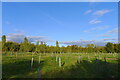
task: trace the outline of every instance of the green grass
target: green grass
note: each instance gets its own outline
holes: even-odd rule
[[[39,55],[40,54],[36,53],[33,55],[34,61],[32,69],[31,67],[31,63],[32,53],[18,53],[16,57],[16,53],[13,53],[12,57],[10,54],[10,52],[6,52],[8,53],[3,53],[2,60],[2,67],[3,71],[2,72],[3,78],[39,78],[37,77],[46,78],[103,78],[110,77],[115,76],[113,77],[118,77],[118,54],[116,53],[111,54],[105,53],[101,54],[103,53],[98,54],[96,53],[72,53],[56,54],[46,53],[42,54],[41,52],[41,62],[42,63],[38,64],[39,59]],[[56,63],[56,56],[59,56],[61,59],[63,64],[64,61],[66,63],[60,67],[59,67],[58,63],[59,65],[58,60]],[[78,56],[81,56],[81,62],[79,63],[77,63]],[[104,58],[106,55],[107,61],[108,62],[104,62]],[[40,77],[38,74],[38,67],[40,70]],[[98,60],[98,55],[100,55],[100,57]],[[88,56],[89,54],[89,58],[88,60]],[[97,61],[96,59],[97,56]]]

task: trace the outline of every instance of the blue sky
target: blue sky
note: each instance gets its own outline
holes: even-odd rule
[[[8,40],[19,41],[21,41],[23,37],[24,36],[28,36],[31,41],[40,40],[46,41],[50,43],[48,44],[52,44],[57,40],[62,43],[65,44],[72,44],[77,44],[77,42],[84,41],[88,42],[91,40],[93,40],[101,42],[105,40],[111,40],[114,42],[116,42],[112,40],[116,40],[118,37],[117,33],[118,27],[118,3],[116,2],[107,3],[105,2],[99,3],[101,2],[93,2],[95,3],[89,2],[30,2],[19,2],[13,3],[3,2],[2,7],[2,24],[3,28],[2,29],[2,34],[4,34],[8,36]]]

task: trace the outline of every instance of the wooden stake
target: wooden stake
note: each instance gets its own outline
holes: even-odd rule
[[[61,58],[59,56],[59,67],[61,67]]]
[[[32,56],[31,63],[31,69],[33,65],[33,58]]]

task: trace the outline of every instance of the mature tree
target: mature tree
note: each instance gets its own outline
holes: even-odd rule
[[[24,52],[24,43],[20,43],[20,49],[19,50],[20,52]]]
[[[119,46],[119,44],[114,44],[114,52],[118,53],[120,48],[118,48]]]
[[[15,42],[9,41],[10,42],[6,42],[6,37],[4,34],[2,37],[2,45],[5,45],[3,46],[2,46],[2,50],[5,51],[10,51],[14,52],[15,51],[30,52],[34,52],[47,53],[65,53],[69,52],[69,53],[73,52],[71,53],[77,52],[75,53],[86,52],[84,53],[89,52],[103,52],[101,53],[109,52],[107,53],[113,52],[120,53],[120,42],[119,44],[115,44],[111,43],[110,42],[105,45],[107,46],[94,46],[94,44],[89,44],[85,47],[80,46],[76,45],[68,45],[67,47],[61,46],[63,47],[59,47],[59,43],[60,42],[56,41],[56,46],[49,46],[44,42],[42,40],[40,46],[38,40],[36,44],[36,45],[29,42],[27,38],[25,36],[24,41],[25,42],[19,43],[21,44]]]
[[[41,41],[41,45],[43,45],[43,41]]]
[[[60,42],[56,41],[56,47],[59,47],[59,43]]]
[[[118,45],[118,53],[120,53],[120,42]]]
[[[114,52],[114,44],[109,42],[106,44],[106,50],[109,54],[110,53]]]
[[[25,36],[24,41],[23,43],[20,43],[20,51],[27,52],[29,51],[30,43],[29,43],[27,38]]]
[[[72,53],[76,52],[77,54],[78,50],[78,46],[76,45],[72,45],[71,47]]]
[[[4,46],[5,51],[9,51],[14,52],[15,51],[19,51],[20,47],[20,45],[18,43],[9,41],[10,42],[6,42]]]
[[[29,52],[34,52],[35,50],[35,45],[33,44],[29,44]]]
[[[28,40],[26,36],[24,39],[23,46],[24,44],[24,51],[27,52],[29,51],[29,47],[30,43],[29,44]]]
[[[24,43],[28,43],[28,40],[26,36],[24,39]]]
[[[94,46],[95,48],[94,44],[87,44],[86,46],[88,54],[89,53],[95,52],[94,51]]]
[[[5,50],[3,49],[6,42],[6,36],[4,34],[2,37],[2,50]]]

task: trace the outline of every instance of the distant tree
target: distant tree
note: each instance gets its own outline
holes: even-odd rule
[[[76,52],[77,54],[78,50],[78,46],[76,45],[72,45],[71,47],[72,53]]]
[[[2,51],[6,51],[4,50],[5,46],[4,46],[6,42],[6,36],[4,34],[2,37]]]
[[[26,36],[24,39],[24,43],[28,43],[28,40]]]
[[[106,50],[109,54],[110,53],[114,52],[114,44],[109,42],[106,44]]]
[[[71,46],[68,45],[66,48],[66,52],[71,53],[72,53],[72,49]]]
[[[5,44],[6,42],[6,36],[4,34],[2,37],[2,43]]]
[[[29,44],[28,40],[26,36],[24,39],[23,45],[24,43],[24,51],[27,52],[28,52],[30,47],[30,42]]]
[[[94,51],[94,46],[95,48],[94,44],[87,44],[86,46],[88,54],[89,53],[95,52]]]
[[[116,52],[120,53],[120,42],[118,45],[118,51]]]
[[[59,43],[60,42],[56,41],[56,47],[55,48],[56,52],[55,50],[56,53],[60,53],[60,50]]]
[[[59,43],[60,42],[56,41],[56,46],[49,46],[44,42],[42,40],[40,45],[38,40],[36,44],[36,45],[29,42],[26,36],[24,39],[24,42],[20,43],[21,44],[14,42],[10,41],[6,42],[6,37],[4,34],[2,37],[2,44],[1,42],[2,46],[2,50],[5,51],[10,51],[14,52],[17,51],[28,52],[32,52],[47,53],[68,53],[66,52],[71,53],[75,53],[73,52],[77,53],[79,52],[80,54],[80,52],[84,53],[88,52],[90,53],[95,52],[100,53],[98,52],[103,53],[109,52],[108,53],[112,52],[113,54],[113,52],[120,53],[120,42],[118,45],[117,43],[115,44],[108,42],[110,43],[108,43],[104,46],[96,46],[93,44],[87,44],[86,47],[84,47],[76,45],[68,45],[67,47],[61,46],[63,47],[59,47]]]
[[[27,38],[25,36],[24,41],[23,43],[20,43],[20,51],[27,52],[28,52],[30,47],[30,43],[29,43]]]
[[[29,52],[34,52],[35,50],[35,45],[33,44],[29,44]]]
[[[118,53],[120,48],[118,48],[119,46],[119,44],[114,44],[114,52]]]
[[[6,42],[4,46],[6,47],[4,47],[5,51],[11,51],[12,52],[19,51],[20,47],[20,45],[18,43],[9,41],[7,42]]]
[[[35,49],[36,47],[35,52],[39,52],[39,41],[36,42],[36,46]]]
[[[24,52],[24,43],[20,43],[20,49],[19,50],[20,52]]]
[[[59,44],[57,40],[56,43],[56,47],[59,47]]]
[[[106,51],[105,47],[101,46],[99,48],[99,52],[102,53],[106,53]]]
[[[43,41],[41,41],[41,45],[43,45]]]

